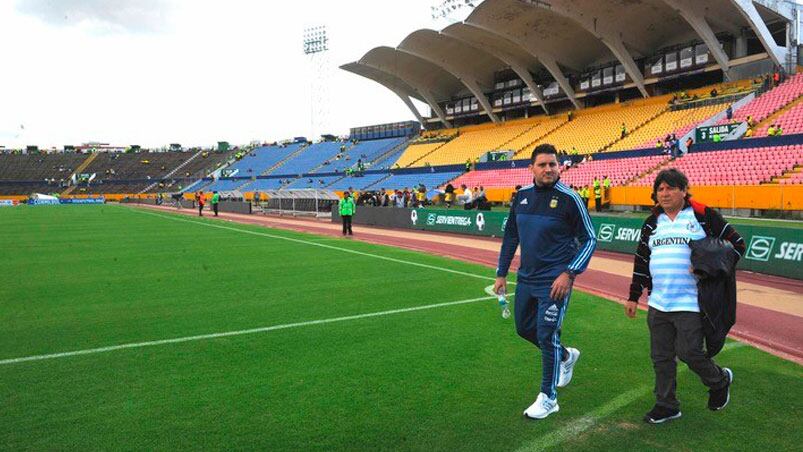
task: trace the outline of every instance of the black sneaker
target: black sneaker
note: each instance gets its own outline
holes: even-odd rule
[[[709,390],[708,408],[711,410],[716,411],[723,409],[729,403],[730,387],[733,381],[733,373],[731,369],[727,368],[723,368],[723,371],[728,381],[725,387],[715,390]]]
[[[663,406],[655,405],[651,411],[646,414],[644,418],[645,422],[652,424],[658,424],[663,423],[670,420],[676,419],[681,417],[681,413],[680,410],[668,408]]]

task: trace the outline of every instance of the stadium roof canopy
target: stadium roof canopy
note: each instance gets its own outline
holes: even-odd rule
[[[341,68],[376,81],[400,96],[420,120],[421,116],[408,99],[415,98],[428,104],[441,122],[450,126],[438,103],[473,95],[481,106],[481,111],[494,121],[499,121],[486,94],[493,90],[495,73],[507,69],[514,71],[530,89],[537,103],[546,111],[547,107],[540,88],[554,81],[576,108],[581,107],[567,75],[577,75],[598,65],[614,63],[621,65],[634,86],[646,97],[645,79],[637,60],[654,56],[662,49],[694,41],[701,41],[706,44],[719,68],[727,75],[732,62],[719,44],[718,35],[724,33],[737,37],[744,35],[743,30],[752,30],[771,60],[778,65],[784,64],[789,49],[777,45],[766,23],[789,21],[796,6],[765,0],[484,0],[465,20],[439,31],[425,29],[412,32],[395,48],[377,46],[360,59]]]

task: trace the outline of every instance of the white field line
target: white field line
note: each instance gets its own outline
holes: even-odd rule
[[[427,264],[384,256],[326,244],[317,242],[293,238],[262,232],[243,229],[207,222],[202,222],[190,220],[174,214],[163,215],[137,208],[132,208],[134,211],[145,214],[155,216],[160,218],[189,223],[201,226],[233,231],[241,233],[287,241],[306,245],[319,247],[372,258],[403,264],[461,275],[484,280],[495,280],[495,277],[475,274]],[[508,284],[515,284],[515,282],[508,282]]]
[[[363,319],[452,306],[477,302],[496,298],[490,295],[481,297],[441,303],[362,314],[325,319],[291,323],[250,329],[215,333],[166,339],[122,344],[96,348],[14,358],[0,360],[0,366],[19,363],[77,356],[109,352],[120,350],[141,348],[162,345],[214,339],[225,337],[248,335],[286,329]]]
[[[639,398],[649,393],[652,387],[644,386],[639,386],[620,395],[611,400],[604,405],[595,409],[589,413],[575,420],[563,428],[555,431],[539,438],[532,442],[524,445],[517,450],[517,452],[532,451],[541,451],[555,447],[567,440],[575,438],[582,433],[592,428],[598,423],[622,408],[630,404]],[[739,342],[730,342],[724,346],[723,351],[729,350],[746,346],[746,344]],[[677,372],[682,372],[686,370],[687,366],[682,366]]]

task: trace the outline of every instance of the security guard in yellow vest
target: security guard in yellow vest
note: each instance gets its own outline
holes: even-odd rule
[[[595,208],[596,213],[601,211],[602,188],[599,180],[595,177],[592,184],[594,194]]]

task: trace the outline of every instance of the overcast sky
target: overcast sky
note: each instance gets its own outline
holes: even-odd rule
[[[32,144],[47,147],[98,141],[121,145],[162,146],[172,142],[188,145],[211,145],[220,139],[242,144],[254,140],[277,140],[301,135],[310,137],[310,93],[309,62],[302,52],[302,36],[305,26],[327,25],[330,37],[328,91],[331,105],[325,132],[345,135],[352,126],[416,119],[393,93],[371,81],[336,68],[357,59],[376,45],[396,46],[408,33],[421,28],[447,25],[431,20],[430,9],[435,0],[352,0],[344,1],[302,0],[290,1],[218,0],[0,0],[0,145],[14,147]]]

